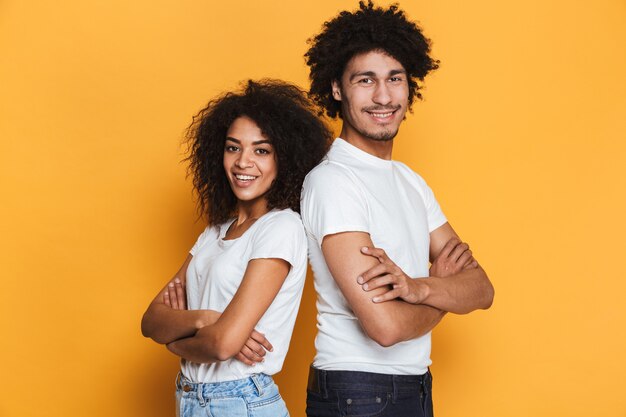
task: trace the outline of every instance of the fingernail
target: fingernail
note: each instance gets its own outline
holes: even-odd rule
[[[366,290],[369,288],[368,284],[366,283],[367,284],[363,284],[363,289]]]
[[[363,284],[363,280],[362,276],[360,276],[357,278],[357,282],[360,284]]]
[[[376,303],[380,300],[379,297],[375,297],[371,299],[373,300],[372,301],[375,303]]]
[[[170,282],[168,285],[170,287],[174,287],[174,284]]]
[[[364,252],[367,252],[368,251],[368,247],[365,246],[360,249]]]
[[[180,283],[181,282],[179,278],[175,278],[174,282],[175,280],[175,283]]]

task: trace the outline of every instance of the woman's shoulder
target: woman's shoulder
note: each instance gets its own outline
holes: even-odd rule
[[[307,238],[299,214],[289,209],[282,210],[272,210],[257,220],[253,234],[250,237],[253,249],[253,258],[261,257],[264,258],[281,258],[286,260],[293,265],[298,265],[306,261]]]
[[[255,233],[257,236],[270,235],[275,239],[295,239],[306,238],[306,236],[302,222],[299,214],[291,209],[274,209],[267,213],[258,220],[256,221],[259,223]]]
[[[228,228],[228,227],[232,221],[233,220],[230,220],[226,222],[221,224],[215,225],[207,225],[201,235],[208,239],[215,239],[219,237],[220,233],[223,228]]]
[[[205,245],[210,242],[217,241],[220,235],[220,225],[216,226],[208,225],[198,237],[193,247],[191,248],[190,252],[193,256]]]
[[[260,218],[259,220],[262,224],[274,227],[278,226],[282,227],[293,228],[303,228],[301,218],[299,214],[291,209],[287,208],[288,209],[275,209],[270,211]]]

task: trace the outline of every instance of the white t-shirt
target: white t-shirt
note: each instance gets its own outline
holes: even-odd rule
[[[220,382],[244,378],[255,373],[275,374],[281,370],[289,345],[300,302],[306,274],[307,261],[306,254],[307,243],[303,227],[299,215],[291,210],[272,210],[260,218],[239,238],[230,240],[223,239],[232,221],[213,227],[207,227],[190,251],[193,257],[188,267],[186,277],[188,309],[207,309],[223,312],[232,299],[242,280],[249,261],[260,258],[279,258],[289,262],[291,268],[277,296],[254,328],[264,334],[274,347],[273,352],[266,352],[265,361],[252,367],[234,359],[210,364],[200,364],[181,360],[182,373],[193,382]]]
[[[427,277],[429,272],[429,233],[447,222],[431,190],[423,179],[403,163],[381,159],[367,153],[339,138],[335,140],[324,160],[307,175],[304,184],[301,205],[302,220],[308,237],[310,262],[312,266],[317,294],[318,332],[315,342],[317,352],[314,362],[315,367],[326,370],[349,370],[391,374],[417,375],[425,373],[430,363],[431,334],[386,348],[379,345],[366,335],[329,271],[320,248],[325,236],[347,231],[368,232],[376,247],[384,249],[391,259],[410,277]]]

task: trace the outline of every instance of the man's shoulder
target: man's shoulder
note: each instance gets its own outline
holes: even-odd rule
[[[420,187],[426,185],[426,183],[423,177],[405,163],[395,160],[393,162],[396,170],[402,173],[404,177],[412,181],[417,183]]]
[[[355,175],[349,167],[339,162],[325,158],[314,168],[309,172],[305,179],[304,186],[307,187],[314,187],[317,185],[327,186],[333,184],[346,181],[351,182],[355,179]]]

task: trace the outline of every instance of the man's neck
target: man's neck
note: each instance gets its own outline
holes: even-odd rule
[[[391,160],[393,145],[393,139],[386,141],[378,141],[364,136],[352,130],[346,128],[345,122],[339,137],[359,149],[372,155],[385,160]]]

